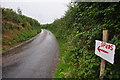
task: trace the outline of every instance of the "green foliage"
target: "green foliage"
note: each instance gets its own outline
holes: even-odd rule
[[[26,30],[24,31],[22,31],[17,34],[14,35],[13,40],[15,42],[21,42],[29,39],[38,33],[36,31],[32,31]]]
[[[6,50],[12,47],[13,47],[19,43],[29,39],[36,35],[40,32],[41,26],[37,20],[30,18],[19,13],[20,14],[18,14],[11,9],[3,8],[0,8],[1,9],[2,9],[2,21],[3,19],[2,26],[3,42],[3,50]]]
[[[17,23],[21,23],[21,24],[29,22],[28,23],[32,26],[40,26],[39,22],[36,20],[29,17],[25,16],[21,14],[18,14],[11,9],[5,8],[1,8],[2,10],[2,19],[8,21],[14,22]]]
[[[61,51],[60,58],[58,66],[57,71],[55,74],[55,77],[64,78],[71,78],[90,79],[90,80],[94,79],[98,80],[99,78],[100,58],[94,54],[95,44],[95,40],[102,40],[102,32],[104,29],[108,29],[109,31],[109,43],[115,44],[116,46],[115,62],[113,65],[109,63],[106,64],[105,76],[106,80],[107,78],[109,79],[120,78],[120,53],[120,39],[120,4],[118,3],[91,3],[86,2],[82,3],[73,3],[68,6],[69,8],[64,17],[60,19],[55,20],[52,24],[46,25],[43,26],[43,27],[52,31],[59,40]]]

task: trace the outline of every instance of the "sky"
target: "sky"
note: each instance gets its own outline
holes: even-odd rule
[[[72,0],[1,0],[1,7],[13,9],[14,11],[18,11],[17,10],[19,7],[22,11],[22,14],[35,19],[39,21],[37,22],[40,22],[40,24],[45,24],[49,23],[47,24],[54,22],[55,19],[58,19],[62,17],[63,15],[64,17],[65,10],[66,12],[68,8],[67,6],[70,2]]]

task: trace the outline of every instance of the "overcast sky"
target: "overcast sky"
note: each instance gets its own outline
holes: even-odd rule
[[[72,0],[1,0],[1,7],[10,8],[14,10],[15,11],[17,11],[17,8],[20,8],[22,10],[22,14],[33,18],[39,21],[41,24],[52,23],[55,19],[60,18],[64,15],[65,11],[68,9],[67,6],[70,2]]]

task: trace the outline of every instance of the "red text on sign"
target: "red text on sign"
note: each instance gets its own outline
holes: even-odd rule
[[[100,47],[105,47],[103,48],[108,49],[112,51],[113,49],[113,45],[109,45],[106,43],[102,42],[100,46],[97,48],[99,52],[101,51],[108,54],[108,51],[102,50],[104,49],[100,49]]]

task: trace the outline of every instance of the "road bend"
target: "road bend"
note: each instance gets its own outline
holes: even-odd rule
[[[56,69],[57,61],[58,63],[58,58],[59,48],[58,43],[56,39],[52,33],[50,31],[42,29],[41,33],[37,36],[36,37],[33,41],[21,47],[18,53],[14,54],[11,53],[6,55],[2,56],[2,77],[5,78],[52,78],[53,75]]]

